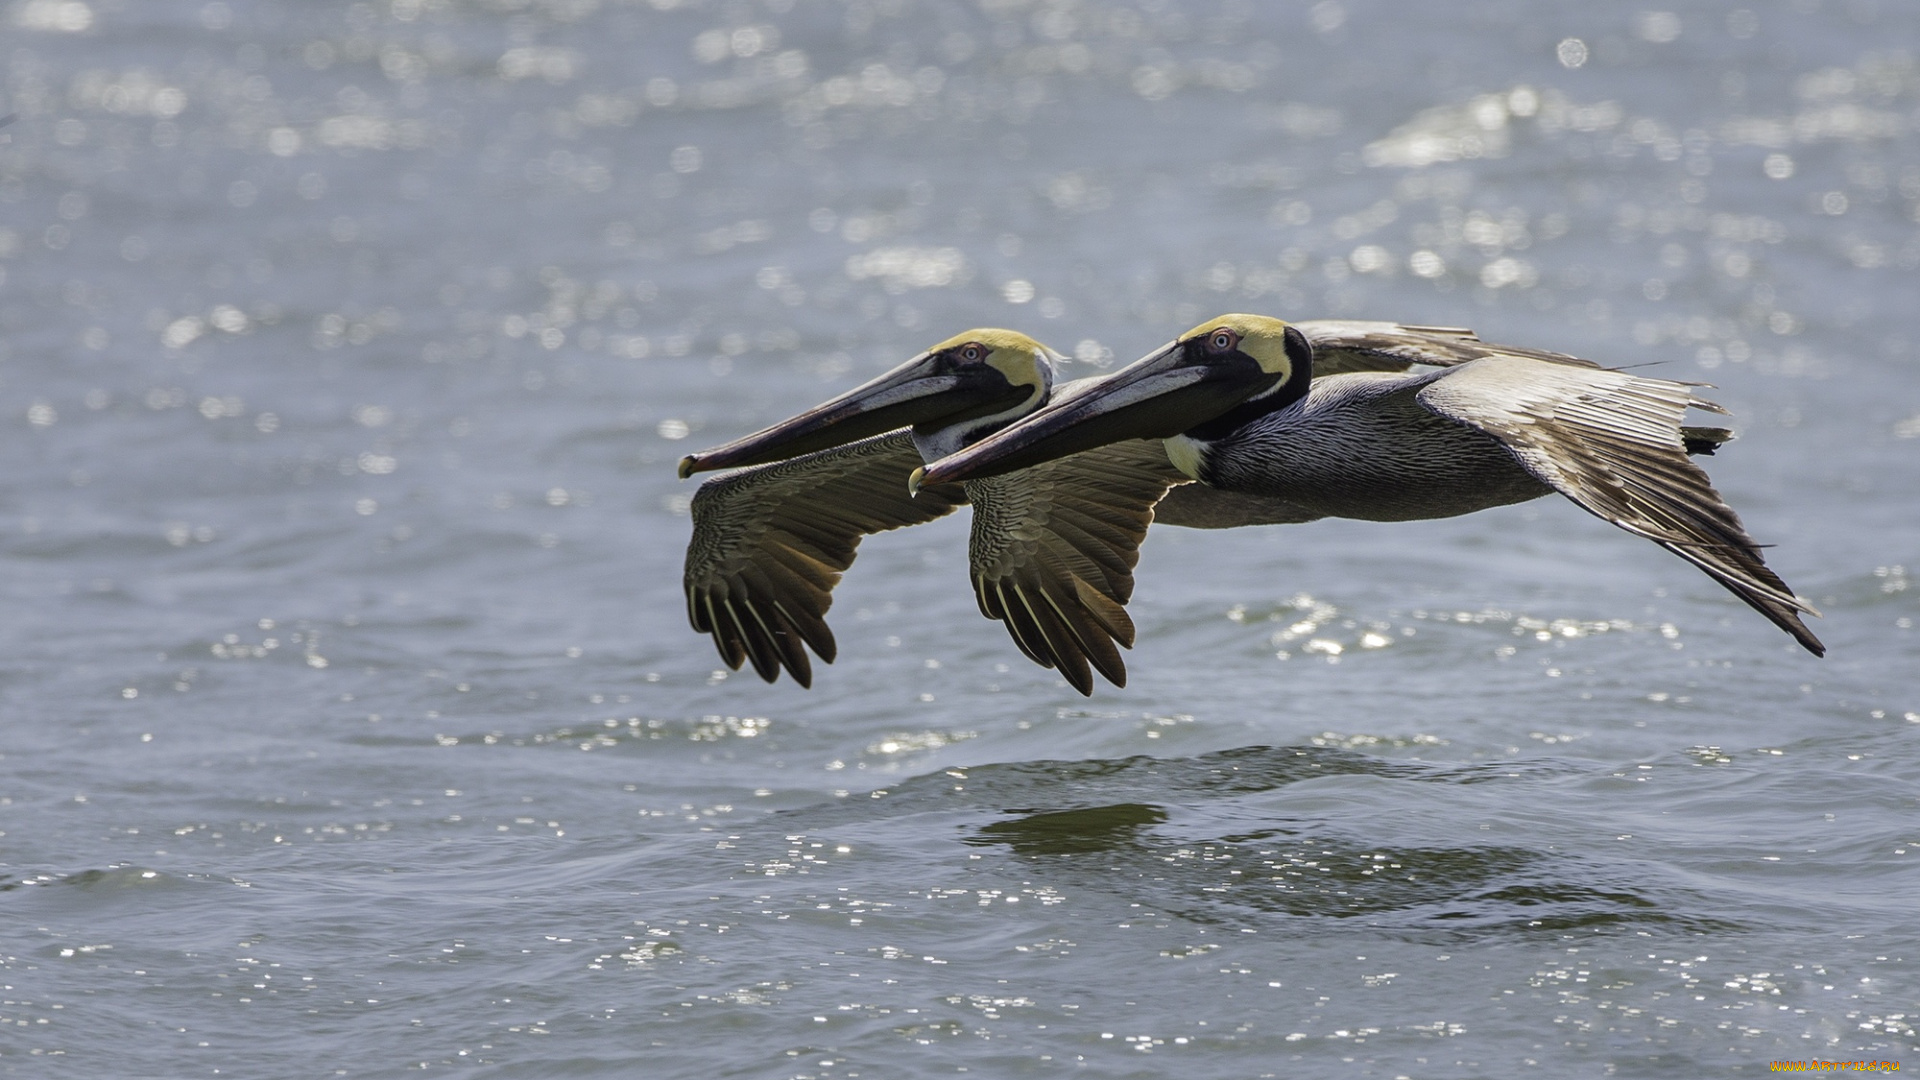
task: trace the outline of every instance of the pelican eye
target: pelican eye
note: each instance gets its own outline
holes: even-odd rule
[[[980,343],[969,343],[959,348],[958,355],[961,360],[968,363],[978,363],[984,360],[987,354],[986,350]]]
[[[1240,339],[1239,335],[1227,327],[1219,327],[1208,337],[1207,344],[1209,351],[1217,354],[1229,352],[1236,347]]]

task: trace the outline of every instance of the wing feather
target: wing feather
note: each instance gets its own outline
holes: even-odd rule
[[[710,634],[723,661],[736,671],[747,661],[765,681],[774,682],[783,668],[803,687],[812,683],[808,648],[831,664],[837,648],[824,617],[832,602],[831,591],[853,561],[862,536],[937,519],[967,501],[957,484],[924,488],[916,498],[907,494],[906,477],[922,462],[908,432],[903,430],[840,447],[720,476],[701,485],[692,502],[693,535],[688,548],[684,580],[690,621],[695,631]]]
[[[1765,564],[1760,548],[1702,470],[1688,459],[1682,418],[1688,407],[1701,407],[1690,384],[1646,378],[1613,370],[1541,365],[1523,357],[1497,355],[1438,375],[1417,392],[1416,399],[1429,410],[1494,435],[1528,471],[1590,512],[1693,563],[1818,656],[1825,648],[1799,617],[1819,613]]]
[[[990,617],[1006,620],[1010,634],[1023,653],[1042,666],[1051,668],[1057,666],[1050,656],[1045,636],[1024,603],[1009,601],[1007,594],[1011,584],[1004,581],[984,583],[983,595],[992,595],[994,612]]]
[[[762,678],[770,682],[777,678],[780,668],[777,645],[772,639],[772,632],[757,620],[750,620],[742,616],[740,609],[742,605],[732,597],[721,597],[719,607],[726,614],[728,631],[743,643],[752,666]]]
[[[1136,632],[1123,607],[1132,592],[1139,545],[1154,517],[1154,506],[1170,488],[1189,481],[1172,466],[1158,440],[1129,440],[1004,475],[965,484],[974,512],[970,562],[979,607],[986,617],[1004,620],[1017,645],[1035,662],[1057,669],[1080,693],[1091,694],[1094,670],[1115,685],[1124,685],[1125,671],[1118,647],[1131,647]]]
[[[1593,362],[1557,352],[1482,342],[1472,329],[1410,325],[1379,321],[1339,320],[1306,320],[1292,324],[1307,337],[1313,348],[1315,377],[1348,372],[1404,372],[1415,366],[1451,367],[1494,355],[1516,356],[1579,367],[1599,367]]]

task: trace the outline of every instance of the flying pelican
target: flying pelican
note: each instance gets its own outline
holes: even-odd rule
[[[1759,547],[1687,452],[1708,452],[1729,433],[1681,427],[1687,408],[1726,411],[1692,394],[1692,384],[1631,375],[1557,353],[1461,342],[1477,356],[1437,369],[1324,374],[1315,362],[1316,344],[1299,326],[1259,315],[1230,314],[1206,321],[1154,353],[913,474],[911,485],[975,481],[1121,440],[1162,437],[1167,456],[1182,474],[1218,490],[1294,505],[1306,516],[1392,521],[1447,517],[1560,492],[1582,508],[1691,562],[1819,656],[1826,650],[1798,615],[1819,613],[1764,564]]]
[[[1115,644],[1130,648],[1136,631],[1126,613],[1139,543],[1151,522],[1206,528],[1312,520],[1321,515],[1289,501],[1195,484],[1172,465],[1158,441],[1127,440],[1021,472],[960,484],[930,484],[913,498],[906,484],[915,468],[944,457],[1095,380],[1053,386],[1058,353],[1013,331],[980,329],[957,335],[884,375],[784,422],[681,461],[681,478],[701,470],[746,467],[701,485],[692,502],[693,529],[684,580],[692,626],[712,636],[722,659],[737,671],[747,661],[769,683],[784,669],[804,687],[812,682],[807,647],[830,663],[837,648],[824,618],[834,587],[866,534],[933,520],[971,502],[970,576],[982,614],[1003,621],[1024,655],[1057,670],[1083,695],[1093,689],[1090,668],[1120,686],[1126,673]],[[1463,363],[1486,353],[1470,332],[1363,322],[1307,321],[1296,325],[1312,341],[1313,365],[1321,376]]]

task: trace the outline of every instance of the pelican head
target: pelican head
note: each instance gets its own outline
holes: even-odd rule
[[[1109,376],[1081,384],[1021,420],[915,473],[914,484],[930,484],[993,476],[1130,438],[1170,438],[1185,433],[1204,438],[1304,396],[1312,373],[1312,350],[1304,334],[1283,320],[1257,315],[1227,314],[1202,323],[1170,343]]]
[[[1027,335],[1003,329],[975,329],[946,340],[885,374],[790,419],[714,449],[682,458],[678,472],[683,479],[698,471],[761,464],[838,446],[909,425],[925,461],[942,457],[1040,407],[1051,393],[1054,363],[1063,358]]]

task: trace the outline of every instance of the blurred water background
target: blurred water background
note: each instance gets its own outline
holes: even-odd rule
[[[23,1076],[851,1077],[1733,1075],[1809,1058],[1920,1061],[1920,589],[1920,19],[1895,0],[1670,4],[963,0],[10,0],[1,15],[0,340],[0,1074]],[[832,611],[842,654],[809,691],[726,672],[686,623],[678,584],[690,493],[674,460],[800,410],[971,325],[1031,331],[1093,375],[1229,310],[1434,322],[1716,385],[1742,436],[1707,465],[1787,580],[1825,609],[1817,661],[1687,565],[1554,499],[1450,521],[1152,533],[1142,552],[1130,686],[1082,699],[977,615],[964,574],[965,516],[867,542]]]

